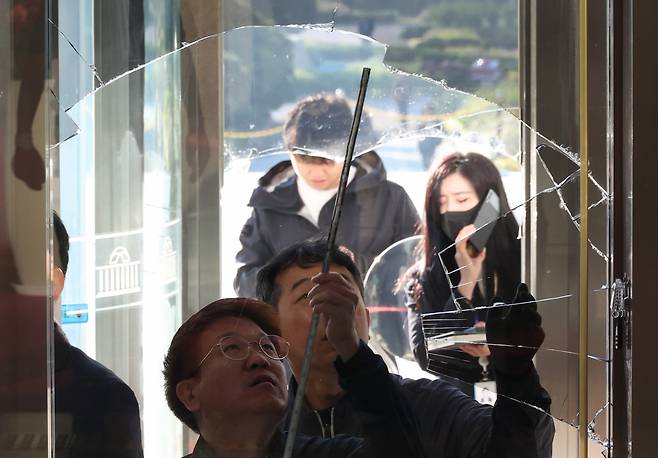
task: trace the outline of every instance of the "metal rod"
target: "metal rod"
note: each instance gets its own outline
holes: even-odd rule
[[[336,236],[341,215],[343,202],[360,123],[371,69],[364,67],[362,73],[359,91],[352,123],[339,185],[333,210],[327,245],[327,252],[323,262],[322,273],[328,272],[331,262],[332,253],[335,248]],[[300,377],[292,411],[290,425],[284,451],[284,458],[292,458],[294,443],[300,421],[306,387],[310,371],[310,365],[314,346],[316,338],[319,319],[319,313],[313,310]]]
[[[586,458],[588,454],[588,319],[589,312],[588,263],[589,246],[588,233],[588,187],[589,183],[588,150],[588,20],[588,0],[579,0],[579,38],[578,42],[579,58],[579,131],[580,169],[579,191],[580,203],[579,276],[579,413],[578,419],[579,431],[579,458]]]

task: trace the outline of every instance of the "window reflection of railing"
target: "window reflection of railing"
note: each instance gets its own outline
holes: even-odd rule
[[[159,260],[159,266],[160,276],[163,285],[172,283],[177,281],[176,272],[176,252],[171,237],[165,237],[162,244]]]
[[[111,297],[132,293],[140,292],[140,261],[131,261],[129,253],[125,247],[119,246],[112,251],[107,265],[99,266],[96,267],[97,284],[97,298]]]

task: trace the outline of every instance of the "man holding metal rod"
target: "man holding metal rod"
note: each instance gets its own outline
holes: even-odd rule
[[[549,414],[550,398],[540,384],[532,359],[543,339],[540,317],[532,306],[534,300],[523,284],[514,302],[520,305],[494,307],[487,318],[487,332],[498,382],[498,400],[495,406],[482,405],[442,380],[408,380],[382,372],[372,375],[368,383],[372,391],[352,392],[341,385],[334,361],[337,357],[337,349],[332,344],[331,327],[321,323],[311,359],[311,366],[299,428],[300,434],[329,438],[342,434],[359,435],[364,432],[363,411],[357,416],[354,407],[356,403],[369,414],[368,419],[377,419],[392,408],[386,403],[397,402],[398,411],[411,412],[411,426],[405,425],[401,431],[412,431],[411,439],[418,439],[416,456],[445,457],[551,457],[554,426]],[[291,400],[295,393],[303,359],[303,345],[307,338],[312,308],[321,311],[334,308],[353,309],[351,360],[368,367],[372,359],[380,359],[367,347],[369,319],[363,300],[363,284],[357,266],[343,248],[334,251],[329,273],[321,273],[323,261],[327,252],[326,240],[299,243],[283,251],[261,270],[258,277],[258,294],[260,299],[270,304],[278,311],[282,334],[292,345],[289,359],[294,376],[290,383]],[[379,400],[376,389],[382,384],[393,387],[395,393]],[[291,417],[290,405],[286,424]]]

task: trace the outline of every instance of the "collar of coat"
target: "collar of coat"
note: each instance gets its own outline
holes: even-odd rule
[[[259,185],[254,191],[249,202],[249,206],[261,209],[270,209],[288,213],[298,213],[304,205],[297,189],[297,178],[290,161],[286,160],[279,163],[270,169],[264,176],[259,179]],[[356,176],[348,186],[346,190],[347,194],[359,192],[379,185],[386,180],[386,171],[382,161],[375,151],[371,151],[360,156],[351,163],[357,168]]]
[[[358,417],[352,406],[347,396],[343,396],[330,408],[322,410],[314,410],[304,403],[302,409],[302,415],[300,421],[300,433],[305,435],[323,437],[322,431],[323,427],[319,422],[316,412],[320,415],[333,409],[333,415],[328,415],[332,420],[335,434],[347,434],[358,437],[362,436],[362,432]],[[291,377],[289,383],[288,408],[283,423],[285,431],[289,428],[292,410],[297,390],[298,385],[294,377]],[[331,438],[330,434],[323,438]]]

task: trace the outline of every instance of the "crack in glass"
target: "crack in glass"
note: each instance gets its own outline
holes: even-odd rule
[[[141,69],[147,64],[176,52],[180,52],[192,45],[211,38],[218,38],[229,31],[249,26],[268,26],[274,28],[282,26],[292,26],[301,29],[315,29],[331,31],[335,30],[335,20],[341,1],[335,0],[327,11],[309,2],[301,2],[293,0],[284,0],[270,5],[269,10],[262,5],[256,10],[249,10],[238,0],[222,2],[221,18],[217,5],[205,0],[181,0],[180,12],[181,33],[177,34],[176,40],[152,54],[144,53],[142,57],[133,57],[127,68],[123,62],[118,62],[113,66],[98,66],[93,57],[102,53],[102,49],[83,50],[79,39],[71,38],[78,35],[73,21],[60,17],[56,19],[48,18],[49,25],[65,46],[59,50],[60,55],[64,53],[73,53],[80,62],[79,67],[85,68],[89,76],[101,87],[118,78],[125,78],[133,72]],[[143,17],[144,13],[132,9],[138,7],[137,3],[126,5],[114,4],[108,14],[128,15],[122,18],[127,36],[133,25],[129,23],[131,17]],[[60,97],[66,110],[92,92],[93,87],[77,87],[70,83],[68,89],[75,89],[77,94],[67,97]],[[125,36],[126,47],[137,46],[136,40],[142,39],[139,35],[135,37]],[[69,16],[82,15],[83,11],[75,10],[70,12]],[[141,33],[149,32],[142,27]]]
[[[552,179],[552,185],[546,188],[532,196],[524,202],[512,208],[507,212],[492,220],[484,224],[473,232],[473,235],[511,214],[520,209],[526,209],[532,202],[553,194],[557,196],[560,203],[558,208],[562,209],[579,232],[580,228],[568,205],[566,205],[563,191],[573,187],[577,188],[579,176],[579,171],[577,170],[565,177],[559,182]],[[456,289],[463,285],[475,283],[492,278],[490,277],[480,277],[476,280],[469,282],[456,284],[452,283],[451,274],[468,269],[471,266],[467,265],[457,269],[450,270],[447,266],[444,258],[449,250],[457,245],[463,239],[458,239],[437,253],[438,257],[441,262],[444,273],[452,292],[452,297],[455,308],[459,311],[463,309],[459,300],[464,298],[454,293]],[[590,209],[595,209],[599,208],[606,211],[611,199],[606,193],[601,199],[590,205]],[[589,239],[590,246],[595,254],[599,256],[603,261],[608,262],[608,256]],[[590,173],[590,184],[593,182]],[[599,185],[593,185],[598,189]]]
[[[211,49],[222,49],[224,53],[226,123],[222,144],[225,163],[225,189],[229,189],[248,172],[261,171],[259,163],[268,164],[286,154],[281,137],[281,125],[290,103],[273,102],[267,117],[253,114],[262,107],[245,104],[253,94],[241,88],[261,84],[263,79],[251,78],[258,63],[274,62],[283,69],[282,74],[294,70],[297,80],[281,80],[288,85],[311,81],[297,96],[331,90],[344,96],[353,104],[358,79],[353,77],[363,64],[374,67],[365,109],[369,116],[363,121],[354,156],[373,150],[394,149],[400,143],[437,139],[444,150],[482,151],[508,162],[510,179],[520,180],[522,163],[531,159],[540,163],[549,182],[536,184],[535,192],[529,196],[510,196],[510,211],[478,228],[476,232],[512,213],[524,218],[533,202],[548,196],[557,196],[560,208],[579,232],[579,216],[573,197],[577,193],[580,159],[576,152],[545,137],[519,118],[517,105],[501,106],[476,93],[449,86],[450,80],[434,80],[420,73],[407,72],[394,67],[390,46],[372,36],[340,30],[346,12],[343,2],[337,1],[326,22],[260,25],[262,18],[251,21],[236,19],[226,31],[212,30],[199,26],[185,34],[172,47],[122,71],[99,70],[92,59],[54,22],[50,21],[60,38],[60,55],[68,61],[79,60],[82,84],[74,87],[63,80],[58,94],[51,94],[57,101],[60,113],[60,139],[54,148],[85,132],[80,128],[82,118],[88,116],[91,102],[111,93],[115,85],[143,77],[146,71],[171,66],[187,55],[195,62],[203,61]],[[343,72],[340,84],[319,84],[308,76],[321,71],[328,78],[341,70],[340,61],[321,62],[318,57],[329,48],[338,53],[340,45],[351,52],[363,53],[358,66]],[[427,338],[451,330],[464,330],[466,326],[450,326],[449,311],[423,314],[423,325]],[[442,257],[457,241],[437,254],[450,284],[453,301],[458,313],[486,311],[497,306],[477,304],[471,309],[463,309],[454,290],[471,282],[452,285],[451,274],[470,268],[448,269]],[[591,196],[595,196],[588,211],[607,211],[614,197],[590,175]],[[276,40],[284,45],[277,52],[252,58],[238,51],[246,43],[261,43]],[[595,433],[596,421],[610,405],[606,404],[594,416],[588,427],[589,438],[601,446],[612,447],[611,441]],[[531,136],[542,144],[535,149],[524,150],[516,145],[521,136]],[[537,352],[575,357],[579,352],[540,346]],[[593,252],[607,263],[609,259],[600,241],[589,240]],[[295,49],[308,47],[311,42],[318,53],[307,52],[306,61],[296,61]],[[536,302],[542,305],[575,297],[568,293],[557,296],[538,298]],[[547,414],[553,420],[575,428],[578,422]],[[346,144],[340,143],[327,152],[332,156],[342,155]],[[610,359],[588,355],[590,361],[607,364]],[[156,83],[156,90],[166,87],[170,81],[165,79]],[[537,409],[537,407],[512,398],[516,402]],[[240,205],[246,204],[241,196],[237,200]],[[491,277],[480,277],[478,282]],[[246,53],[254,49],[245,47]]]
[[[603,415],[610,415],[611,413],[608,408],[612,407],[611,402],[607,402],[600,408],[596,411],[592,419],[587,426],[587,431],[589,439],[600,445],[604,446],[607,449],[613,449],[613,444],[611,439],[605,436],[602,436],[596,432],[596,423],[597,419]]]
[[[63,110],[62,106],[59,102],[56,95],[52,90],[48,90],[49,97],[51,101],[49,106],[57,107],[58,113],[59,132],[55,142],[49,145],[48,144],[48,149],[54,149],[76,136],[80,133],[80,128],[66,111]]]
[[[99,85],[105,85],[95,66],[89,62],[79,49],[79,45],[76,46],[66,33],[57,26],[53,20],[49,18],[48,21],[49,25],[54,28],[57,35],[64,40],[64,41],[73,52],[77,55],[84,65],[86,65],[92,73],[94,78]]]
[[[539,305],[545,305],[550,302],[563,301],[575,296],[569,294],[556,297],[538,299],[532,302],[520,302],[508,304],[496,304],[489,306],[482,306],[456,311],[431,312],[422,314],[422,322],[425,335],[427,339],[452,331],[462,331],[472,327],[468,325],[457,325],[469,320],[466,317],[470,314],[475,314],[479,312],[486,312],[493,309],[504,307],[516,307],[532,303],[536,303]],[[580,354],[576,351],[571,351],[562,349],[547,347],[543,345],[539,347],[505,344],[493,344],[489,343],[488,346],[534,349],[540,352],[552,352],[575,356]],[[588,360],[607,363],[611,361],[609,358],[588,354]],[[477,344],[482,342],[469,340],[467,335],[458,342],[462,344]],[[459,314],[459,318],[452,317]]]

